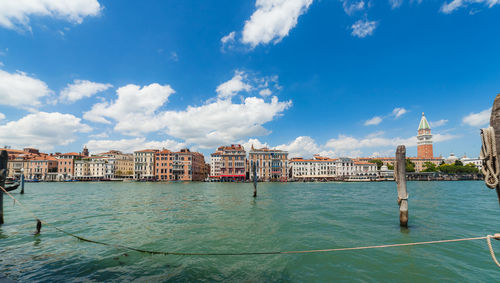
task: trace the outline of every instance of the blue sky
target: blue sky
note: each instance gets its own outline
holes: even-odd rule
[[[479,128],[487,126],[493,99],[499,91],[500,71],[500,0],[408,1],[275,0],[239,1],[171,1],[37,0],[20,2],[0,1],[0,144],[18,148],[33,146],[49,152],[80,151],[84,144],[94,153],[112,149],[129,152],[141,148],[191,148],[207,155],[219,145],[237,143],[286,149],[294,156],[309,157],[317,153],[329,156],[392,156],[397,144],[407,144],[409,155],[416,155],[415,137],[421,113],[425,112],[433,131],[435,156],[450,154],[477,156],[480,148]]]

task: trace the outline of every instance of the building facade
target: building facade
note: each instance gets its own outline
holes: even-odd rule
[[[253,167],[254,163],[256,166],[256,173],[258,181],[287,181],[288,177],[288,152],[280,150],[264,148],[256,149],[252,146],[252,147],[249,153],[248,164],[249,177],[252,181],[254,177]]]
[[[205,165],[204,156],[200,153],[196,152],[192,152],[188,149],[183,149],[178,152],[173,152],[165,149],[155,153],[155,178],[159,181],[201,181],[205,179]]]
[[[246,152],[244,149],[244,147],[238,144],[233,144],[229,146],[220,146],[217,150],[220,154],[220,173],[219,177],[221,181],[244,181],[246,178],[247,167],[246,164]]]
[[[138,180],[155,180],[155,155],[160,150],[150,149],[146,149],[144,150],[134,151],[134,178]]]
[[[313,159],[293,158],[290,160],[290,164],[291,176],[294,180],[304,181],[313,180],[334,180],[337,176],[336,164],[337,159],[333,159],[325,157],[322,157],[315,155]]]

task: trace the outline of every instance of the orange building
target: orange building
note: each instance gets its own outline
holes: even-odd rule
[[[242,181],[246,179],[246,153],[243,146],[237,144],[233,144],[229,146],[222,146],[217,149],[219,159],[220,169],[220,173],[219,177],[221,181]]]
[[[57,179],[61,181],[74,178],[75,174],[74,173],[74,161],[82,158],[83,156],[80,154],[75,152],[71,152],[69,153],[61,154],[56,157],[58,162],[57,168],[58,168],[57,172],[58,174]]]
[[[178,152],[174,152],[164,149],[155,153],[155,176],[157,181],[200,181],[204,180],[206,174],[205,171],[205,164],[204,157],[201,153],[195,152],[190,152],[189,149],[183,149]]]
[[[55,181],[57,176],[57,167],[58,163],[57,159],[52,156],[40,156],[31,158],[29,161],[28,174],[25,173],[27,177],[31,179],[35,179],[45,181]]]

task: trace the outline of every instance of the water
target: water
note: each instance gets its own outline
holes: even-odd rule
[[[317,249],[361,246],[482,236],[500,231],[500,209],[495,192],[486,188],[482,182],[409,182],[409,229],[400,229],[395,182],[369,183],[259,183],[257,200],[252,199],[253,184],[202,183],[28,183],[25,195],[13,194],[25,205],[35,211],[39,217],[64,229],[88,238],[146,249],[164,251],[213,252],[234,252]],[[493,264],[484,240],[421,246],[309,254],[225,257],[148,255],[79,241],[44,225],[40,236],[32,236],[36,223],[30,215],[4,196],[5,225],[0,227],[0,273],[19,281],[182,281],[312,282],[339,281],[476,281],[491,282],[500,280],[500,269]],[[498,256],[500,256],[500,243],[494,240]]]

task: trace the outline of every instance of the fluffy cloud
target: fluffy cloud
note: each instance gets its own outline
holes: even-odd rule
[[[35,16],[45,16],[63,19],[73,23],[81,23],[86,16],[98,16],[102,8],[97,0],[73,0],[69,1],[65,0],[16,0],[14,1],[0,1],[0,25],[6,28],[13,29],[21,27],[25,28],[29,28],[30,17]]]
[[[300,136],[291,142],[287,144],[280,145],[275,148],[279,149],[289,151],[289,158],[298,157],[310,157],[314,155],[314,154],[318,154],[321,150],[320,146],[316,143],[314,139],[308,136]]]
[[[399,108],[395,108],[392,112],[392,115],[395,116],[396,119],[405,114],[406,112],[407,114],[407,110],[404,108],[403,108],[397,107]]]
[[[252,86],[244,82],[247,78],[244,72],[238,71],[236,71],[235,74],[232,79],[223,83],[216,88],[216,91],[218,95],[218,98],[223,99],[229,99],[233,97],[233,96],[242,91],[246,91],[247,92],[251,90]]]
[[[274,95],[269,103],[262,98],[252,97],[247,97],[240,103],[233,103],[229,100],[220,100],[197,107],[189,106],[185,111],[167,111],[161,114],[158,118],[166,128],[166,133],[171,136],[185,140],[189,144],[198,144],[202,148],[210,148],[222,144],[229,143],[251,136],[257,136],[269,134],[269,131],[263,127],[263,124],[271,121],[291,106],[291,101],[281,102]]]
[[[60,100],[66,102],[74,102],[83,98],[90,97],[98,93],[106,90],[113,86],[110,84],[105,84],[93,82],[86,80],[74,80],[73,84],[69,84],[60,92]]]
[[[338,138],[331,139],[326,143],[325,147],[334,149],[338,151],[347,150],[375,147],[382,147],[402,145],[411,146],[416,146],[416,139],[414,136],[407,138],[386,138],[379,135],[372,136],[368,136],[364,138],[357,138],[349,136],[343,135],[339,135]]]
[[[150,131],[158,130],[158,125],[151,125],[151,121],[154,114],[163,104],[167,102],[169,96],[175,92],[169,85],[162,85],[155,83],[142,87],[131,84],[118,88],[117,93],[118,97],[116,101],[98,103],[94,105],[90,111],[84,113],[84,119],[91,121],[111,124],[107,117],[119,122],[114,129],[121,131],[125,131],[130,130],[132,133],[136,127],[142,127],[155,126]]]
[[[7,117],[2,113],[0,113],[0,121],[5,119]]]
[[[76,139],[75,135],[78,133],[85,133],[91,130],[89,126],[81,123],[81,119],[69,114],[64,114],[56,112],[51,113],[43,112],[29,114],[16,121],[9,122],[0,126],[0,144],[20,148],[29,146],[39,148],[43,150],[49,150],[59,145],[66,145],[72,142]]]
[[[462,119],[463,123],[468,124],[468,125],[478,127],[486,124],[489,123],[490,118],[491,114],[491,108],[490,108],[477,113],[471,113]]]
[[[110,140],[89,140],[86,144],[89,149],[92,153],[97,153],[104,152],[110,150],[118,150],[130,153],[136,150],[147,149],[161,149],[165,148],[171,150],[177,151],[181,149],[186,147],[186,143],[178,142],[177,141],[168,139],[163,141],[148,141],[143,137],[139,138],[130,139]]]
[[[377,26],[377,22],[375,21],[361,20],[357,20],[351,27],[352,31],[351,35],[361,38],[363,38],[367,36],[372,35]]]
[[[343,0],[343,7],[346,14],[351,15],[355,13],[355,12],[362,11],[365,7],[365,3],[363,0],[359,1],[357,1]]]
[[[114,130],[129,135],[138,135],[151,132],[161,131],[173,137],[183,140],[188,144],[193,144],[205,148],[209,148],[254,136],[266,135],[270,132],[262,126],[266,123],[270,122],[291,106],[291,101],[281,101],[275,96],[269,98],[251,97],[243,97],[239,103],[233,103],[230,98],[240,91],[258,90],[270,84],[274,84],[274,88],[278,88],[276,83],[277,77],[249,79],[247,84],[247,76],[241,72],[236,72],[233,78],[217,87],[218,98],[210,99],[200,106],[188,106],[185,110],[173,111],[159,111],[173,91],[170,87],[154,84],[140,88],[134,85],[128,85],[117,90],[118,97],[116,101],[96,103],[89,112],[84,113],[84,118],[91,121],[111,124],[111,120],[117,121]],[[250,81],[256,86],[249,85]]]
[[[383,119],[382,117],[378,116],[374,116],[374,117],[366,121],[365,121],[364,125],[366,126],[373,125],[377,125],[381,123]]]
[[[15,73],[9,73],[0,69],[0,104],[24,108],[32,108],[40,105],[40,99],[51,94],[52,92],[48,87],[45,82],[29,76],[26,73],[18,71]]]
[[[498,4],[500,4],[500,0],[454,0],[448,3],[444,3],[441,7],[441,12],[448,14],[458,9],[466,6],[470,4],[479,4],[479,3],[487,5],[490,8]]]
[[[432,121],[430,122],[430,126],[434,128],[437,127],[439,127],[444,125],[449,121],[445,119],[443,119],[436,121]]]
[[[297,23],[299,16],[305,13],[310,5],[312,4],[313,0],[256,0],[256,9],[249,19],[245,23],[241,40],[243,43],[248,44],[253,48],[260,44],[267,44],[272,41],[276,43],[280,42],[283,38],[287,36],[289,32]]]

